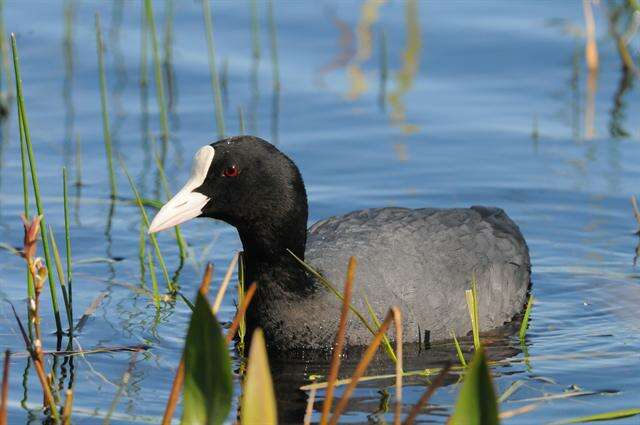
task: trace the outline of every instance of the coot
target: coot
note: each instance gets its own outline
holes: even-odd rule
[[[190,178],[182,189],[157,213],[149,228],[151,234],[197,217],[209,217],[227,222],[237,229],[243,246],[247,282],[258,282],[258,290],[247,315],[250,326],[262,326],[271,350],[326,349],[331,347],[339,318],[340,302],[305,271],[288,250],[310,264],[341,289],[343,284],[349,257],[354,255],[358,262],[354,284],[353,304],[361,311],[366,311],[365,294],[379,317],[383,317],[389,306],[399,306],[403,314],[404,339],[408,342],[449,339],[453,331],[458,337],[468,334],[471,328],[465,297],[473,275],[477,277],[481,331],[499,327],[522,311],[530,283],[530,263],[527,245],[517,225],[499,208],[474,206],[470,208],[440,209],[376,208],[357,211],[319,221],[307,230],[308,207],[304,183],[296,165],[274,146],[256,136],[229,137],[202,148],[195,155]],[[346,345],[363,346],[370,342],[371,334],[356,318],[350,318],[346,334]]]

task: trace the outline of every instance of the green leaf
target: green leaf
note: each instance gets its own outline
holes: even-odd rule
[[[633,416],[640,415],[640,408],[633,408],[629,409],[626,409],[602,413],[586,416],[560,421],[555,423],[556,425],[565,424],[572,424],[589,422],[598,421],[613,420],[631,417]]]
[[[459,424],[470,425],[495,425],[499,424],[496,397],[484,351],[481,347],[475,354],[473,360],[467,368],[465,378],[456,403],[453,415],[450,422],[453,425]]]
[[[222,424],[229,414],[233,395],[233,387],[230,358],[220,326],[212,312],[211,307],[203,295],[198,292],[194,310],[192,314],[185,343],[184,355],[185,369],[184,394],[182,424]]]
[[[253,335],[248,362],[247,370],[241,404],[241,424],[277,424],[277,415],[276,400],[271,376],[263,333],[261,329],[256,329]]]

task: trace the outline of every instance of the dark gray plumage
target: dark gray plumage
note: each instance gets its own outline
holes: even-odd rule
[[[459,337],[470,333],[471,327],[464,291],[470,288],[473,273],[477,278],[481,331],[501,326],[523,310],[530,280],[530,263],[527,245],[517,226],[500,208],[473,207],[469,209],[422,209],[388,208],[362,210],[318,222],[309,229],[305,261],[314,266],[330,281],[342,289],[349,257],[354,255],[358,262],[354,286],[353,305],[366,315],[365,295],[381,320],[390,306],[399,306],[403,315],[403,334],[406,342],[425,341],[425,335],[433,341],[451,338],[451,330]],[[285,296],[283,300],[272,300],[270,309],[275,313],[272,320],[263,321],[275,346],[329,348],[338,325],[340,303],[333,294],[321,289],[308,298]],[[373,336],[352,314],[346,331],[347,345],[367,345]]]

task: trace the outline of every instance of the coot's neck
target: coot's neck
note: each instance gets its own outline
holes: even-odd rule
[[[236,225],[243,245],[246,277],[247,284],[257,282],[260,288],[273,290],[278,289],[295,294],[303,294],[311,289],[313,285],[302,267],[296,260],[291,253],[299,258],[304,259],[307,232],[306,228],[307,220],[306,198],[303,206],[298,204],[297,214],[287,215],[281,219],[257,220]]]

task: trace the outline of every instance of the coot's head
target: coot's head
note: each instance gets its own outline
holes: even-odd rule
[[[208,217],[225,221],[238,229],[246,253],[255,257],[279,255],[288,248],[303,256],[306,239],[307,201],[303,181],[295,164],[274,146],[259,138],[250,136],[242,136],[223,139],[199,149],[194,158],[190,177],[184,187],[162,207],[153,220],[149,228],[149,234],[175,226],[196,217]]]

